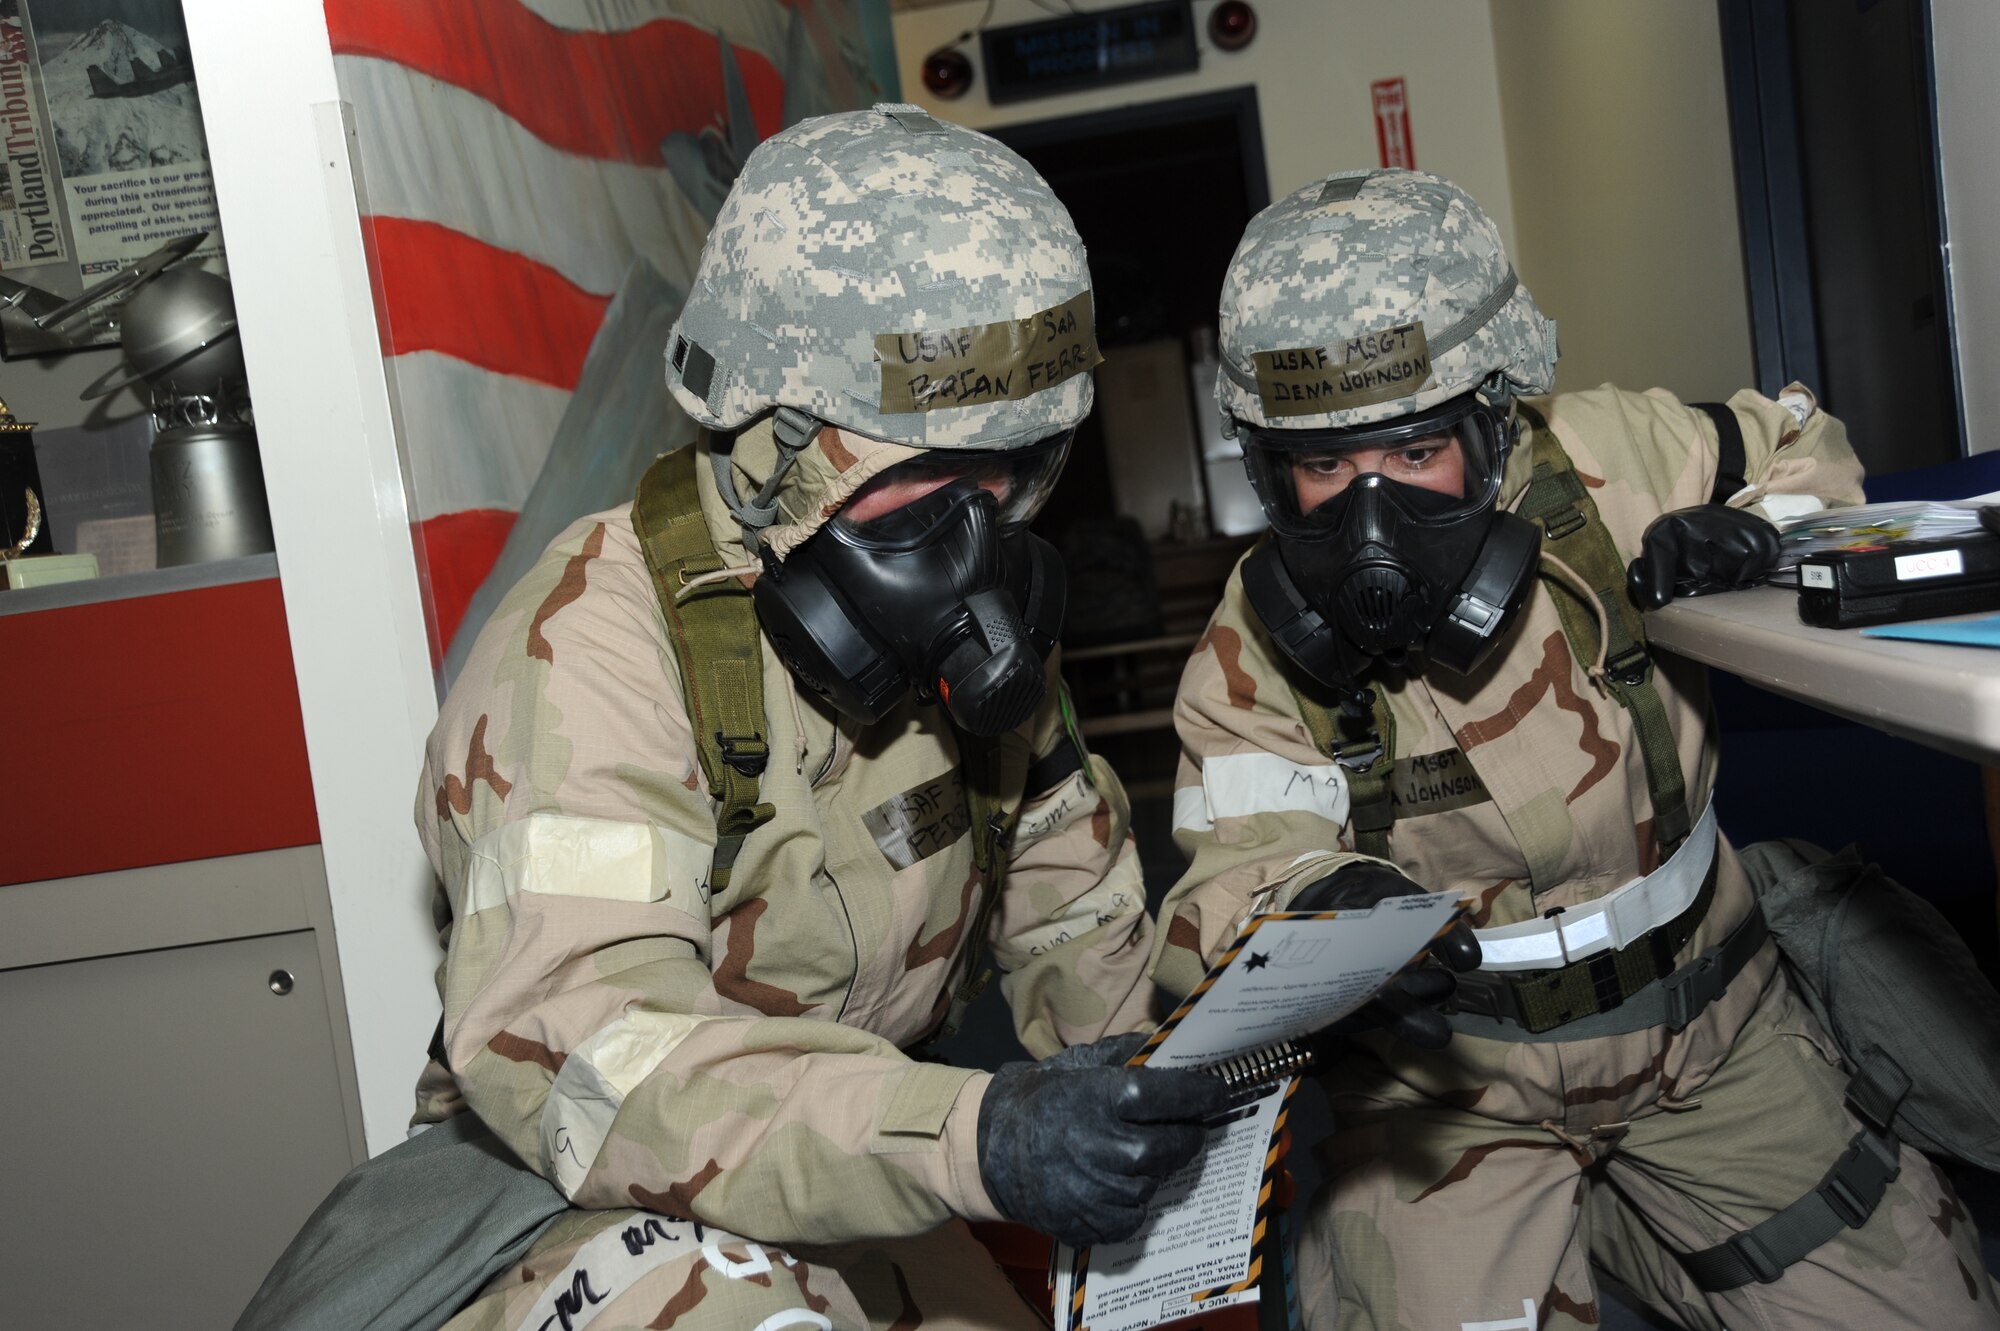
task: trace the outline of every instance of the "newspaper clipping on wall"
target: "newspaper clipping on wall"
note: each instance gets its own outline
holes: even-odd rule
[[[58,209],[59,178],[52,169],[53,145],[30,54],[29,40],[17,0],[0,0],[0,109],[5,121],[6,177],[0,184],[0,271],[63,262],[68,256]]]
[[[221,240],[199,102],[179,0],[0,0],[0,104],[4,109],[7,172],[0,204],[0,277],[67,301],[181,235],[206,230],[209,236],[192,260],[220,270]],[[116,302],[104,302],[48,330],[21,316],[0,320],[0,341],[9,357],[117,343]],[[9,284],[5,293],[18,307],[30,307]]]

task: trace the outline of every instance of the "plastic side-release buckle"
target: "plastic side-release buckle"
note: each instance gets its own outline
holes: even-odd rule
[[[1819,1190],[1830,1210],[1850,1229],[1860,1229],[1876,1209],[1889,1183],[1900,1171],[1900,1162],[1893,1139],[1877,1133],[1864,1132],[1853,1141],[1829,1173]]]
[[[761,777],[768,763],[769,749],[762,735],[757,733],[741,736],[730,736],[718,729],[716,737],[723,760],[733,769],[743,776]]]
[[[1667,981],[1666,1010],[1666,1023],[1675,1033],[1685,1029],[1721,991],[1720,973],[1720,958],[1709,952],[1687,967],[1683,973]]]

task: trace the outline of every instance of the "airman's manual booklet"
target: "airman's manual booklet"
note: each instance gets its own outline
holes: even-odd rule
[[[1057,1331],[1139,1331],[1196,1314],[1257,1300],[1264,1232],[1272,1219],[1280,1136],[1304,1056],[1289,1043],[1351,1014],[1428,948],[1465,908],[1456,894],[1425,894],[1391,898],[1367,910],[1268,913],[1251,917],[1229,949],[1132,1061],[1150,1066],[1210,1070],[1243,1093],[1228,1114],[1210,1126],[1204,1150],[1156,1193],[1147,1225],[1131,1240],[1076,1250],[1057,1244],[1052,1274]]]

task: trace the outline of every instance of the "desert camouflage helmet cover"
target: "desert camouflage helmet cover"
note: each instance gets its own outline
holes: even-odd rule
[[[1025,445],[1077,424],[1093,402],[1090,368],[1099,361],[1085,249],[1065,208],[1023,158],[987,136],[935,119],[915,106],[887,105],[803,121],[769,138],[750,154],[706,241],[692,290],[668,342],[668,383],[680,404],[711,429],[734,430],[778,405],[791,407],[846,430],[916,448],[1003,448]]]
[[[1336,174],[1290,194],[1252,219],[1227,270],[1220,301],[1218,403],[1226,419],[1266,429],[1342,428],[1370,424],[1429,409],[1500,374],[1512,394],[1531,395],[1550,391],[1557,352],[1555,329],[1517,279],[1494,223],[1465,192],[1444,179],[1418,171],[1380,170]]]

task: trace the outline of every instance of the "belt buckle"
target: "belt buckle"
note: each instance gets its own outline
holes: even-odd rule
[[[1474,982],[1472,976],[1459,976],[1450,1003],[1453,1010],[1471,1015],[1500,1020],[1511,1020],[1511,1015],[1502,1009],[1508,1007],[1503,998],[1507,993],[1505,982],[1495,983]]]
[[[1706,1003],[1698,991],[1718,964],[1712,957],[1704,956],[1693,963],[1682,973],[1664,978],[1666,989],[1666,1023],[1672,1031],[1678,1032],[1686,1028]]]
[[[1617,962],[1618,952],[1607,950],[1592,955],[1585,960],[1599,1014],[1609,1012],[1622,1005],[1626,997],[1619,981]]]

